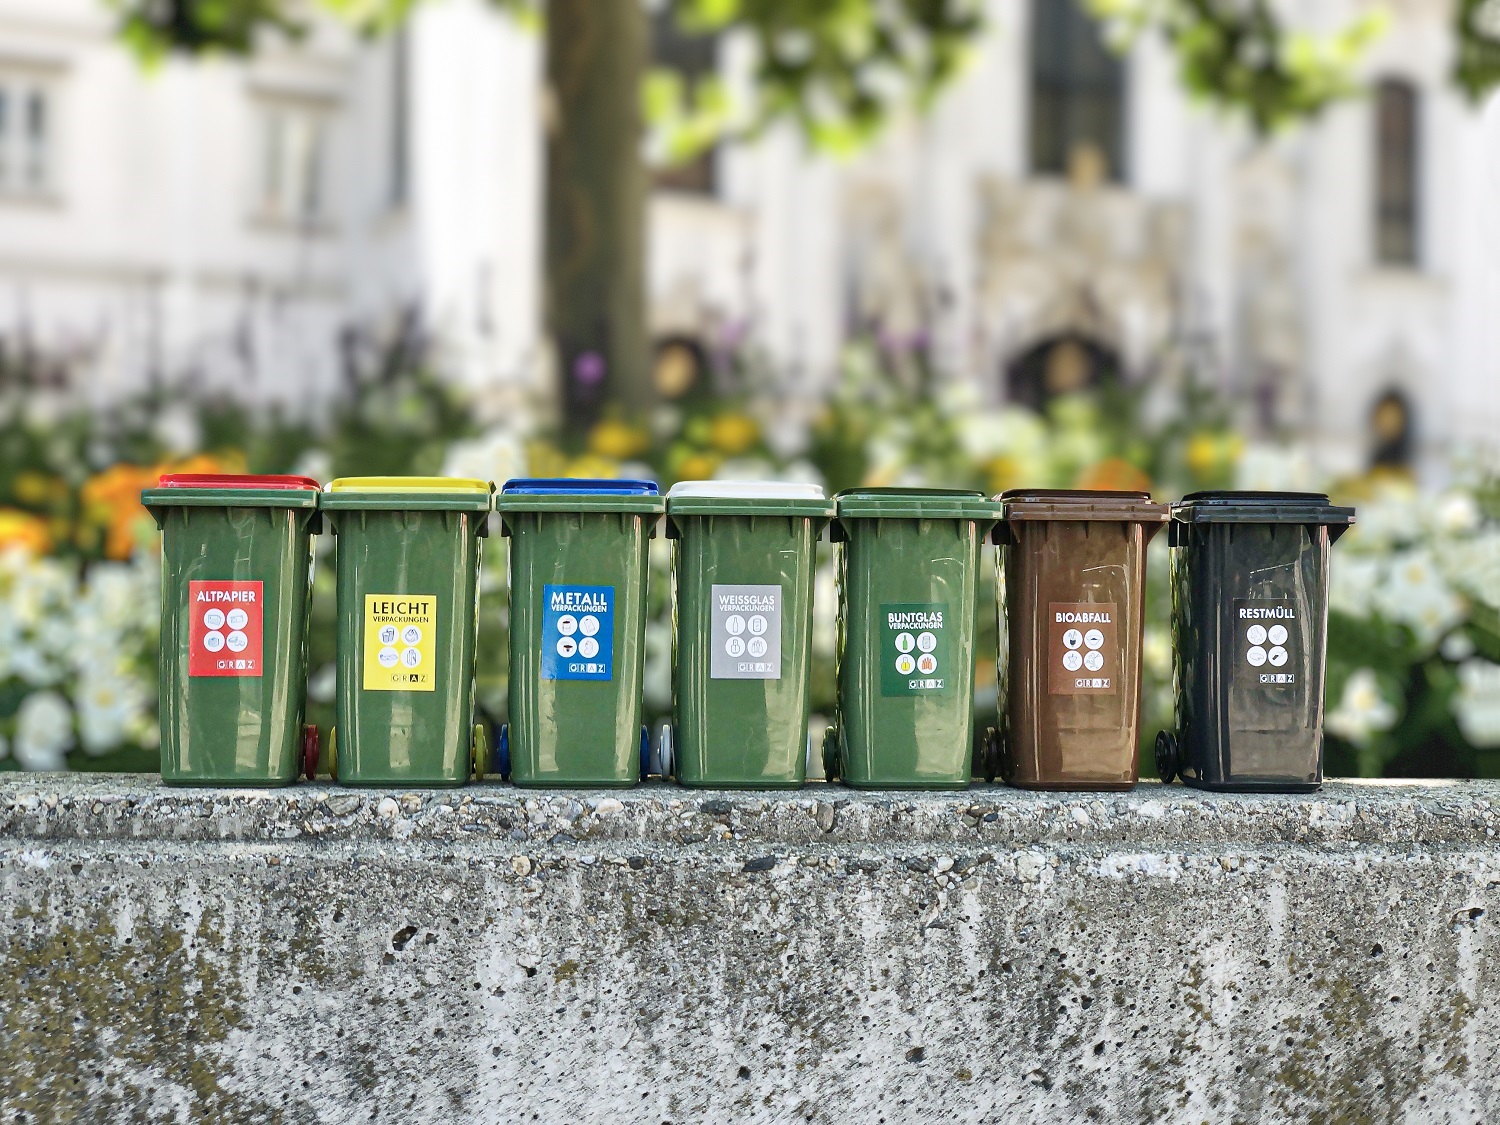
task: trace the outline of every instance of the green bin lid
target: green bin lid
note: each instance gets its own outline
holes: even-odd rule
[[[1004,518],[1008,521],[1063,521],[1136,522],[1164,525],[1170,517],[1170,505],[1154,502],[1147,491],[1032,489],[1008,490],[995,498],[1004,504]]]
[[[1183,523],[1248,523],[1313,524],[1347,528],[1355,523],[1355,508],[1333,505],[1327,495],[1319,493],[1239,491],[1196,491],[1172,506],[1171,518]]]
[[[889,518],[912,519],[949,519],[993,521],[1001,517],[1002,508],[999,503],[988,499],[980,491],[928,488],[854,488],[839,493],[836,498],[839,519]]]
[[[330,510],[404,510],[489,512],[493,486],[489,481],[466,478],[409,476],[340,477],[331,483],[321,499],[321,507]]]
[[[666,509],[669,516],[725,515],[751,516],[758,515],[829,519],[835,514],[835,502],[827,497],[820,485],[777,481],[733,481],[699,480],[678,482],[669,489],[666,499]]]

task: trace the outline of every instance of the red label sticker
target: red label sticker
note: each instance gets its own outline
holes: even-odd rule
[[[263,581],[189,581],[190,647],[189,676],[263,676]]]

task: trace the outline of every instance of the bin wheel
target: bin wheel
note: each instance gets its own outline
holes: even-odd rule
[[[1171,732],[1163,730],[1158,732],[1155,742],[1155,763],[1160,780],[1164,783],[1170,783],[1177,775],[1179,764],[1178,746],[1176,736]]]
[[[511,764],[508,723],[501,725],[497,741],[496,754],[498,771],[502,780],[509,781],[511,774]]]
[[[670,723],[663,723],[659,738],[659,752],[661,775],[664,780],[672,780],[675,775],[675,761],[673,727]]]
[[[1000,733],[996,726],[987,726],[983,734],[982,745],[982,776],[987,783],[994,783],[1001,768],[1001,756]]]
[[[484,780],[489,756],[489,751],[485,729],[482,723],[476,723],[474,727],[471,748],[473,778],[480,781]]]
[[[649,730],[647,726],[643,724],[640,729],[639,751],[640,763],[640,779],[644,780],[651,774],[651,748]]]
[[[825,781],[832,783],[838,780],[840,771],[838,757],[838,729],[836,724],[831,724],[825,729],[822,745],[822,753],[824,777]]]
[[[307,780],[316,781],[320,752],[320,742],[319,731],[316,725],[306,724],[303,730],[303,772]]]

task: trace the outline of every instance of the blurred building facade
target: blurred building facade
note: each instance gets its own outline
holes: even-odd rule
[[[1437,459],[1460,444],[1489,442],[1500,422],[1500,228],[1500,120],[1468,104],[1448,82],[1452,48],[1447,0],[1405,0],[1365,65],[1374,92],[1268,143],[1188,99],[1166,46],[1146,38],[1119,59],[1101,46],[1099,30],[1065,0],[987,0],[989,28],[966,75],[930,117],[896,125],[874,149],[845,164],[815,157],[787,130],[660,175],[650,212],[651,320],[657,339],[714,348],[751,339],[797,387],[812,392],[835,376],[841,343],[853,332],[875,332],[889,347],[929,349],[941,369],[974,381],[984,399],[1029,404],[1110,377],[1177,385],[1191,374],[1231,391],[1259,430],[1305,437],[1327,471]],[[0,330],[9,362],[29,354],[78,369],[96,395],[178,380],[289,401],[332,395],[363,356],[417,324],[445,369],[477,386],[539,379],[546,362],[540,323],[541,41],[476,0],[426,5],[398,38],[366,43],[331,25],[297,46],[272,46],[250,61],[170,61],[148,74],[118,44],[101,0],[0,0]],[[733,38],[694,43],[658,26],[661,59],[744,81],[748,48]],[[1360,0],[1311,0],[1297,18],[1331,28],[1357,12]]]

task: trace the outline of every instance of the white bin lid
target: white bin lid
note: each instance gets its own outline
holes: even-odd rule
[[[822,500],[826,498],[822,487],[814,484],[774,481],[695,480],[678,482],[669,489],[667,498],[687,498],[794,500]]]

